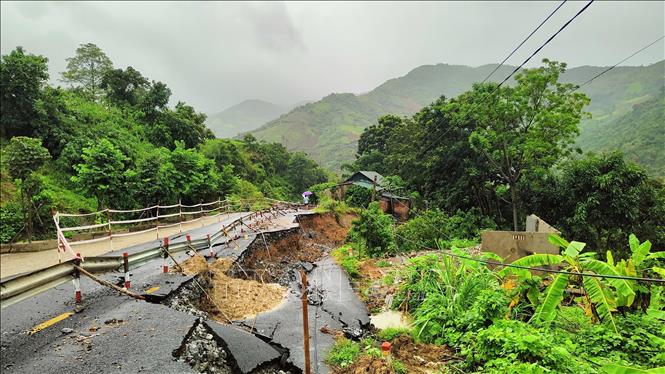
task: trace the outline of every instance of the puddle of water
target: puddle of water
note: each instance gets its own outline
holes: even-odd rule
[[[370,321],[375,327],[379,329],[383,329],[391,327],[399,328],[400,327],[408,328],[412,324],[408,317],[401,312],[392,310],[389,310],[370,316]]]

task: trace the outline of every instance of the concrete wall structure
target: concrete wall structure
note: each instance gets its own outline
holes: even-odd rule
[[[492,252],[500,256],[506,263],[510,263],[515,260],[535,253],[554,254],[560,254],[560,248],[548,242],[548,238],[551,233],[541,232],[524,232],[502,231],[486,231],[481,234],[483,251]]]

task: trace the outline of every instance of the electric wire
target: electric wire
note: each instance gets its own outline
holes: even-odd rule
[[[609,274],[608,275],[582,272],[572,272],[568,271],[544,268],[524,266],[520,265],[508,264],[502,262],[491,260],[487,260],[456,254],[449,250],[437,249],[426,247],[410,239],[404,237],[395,233],[394,235],[412,243],[422,248],[423,249],[435,251],[447,256],[463,259],[501,267],[516,268],[533,271],[537,271],[549,273],[562,274],[577,276],[627,280],[642,282],[658,283],[665,284],[665,279],[639,277],[635,277]]]
[[[508,59],[527,41],[561,8],[568,0],[564,0],[535,28],[517,47],[516,46],[508,56],[504,58],[502,62],[498,65],[483,79],[482,83],[485,83]]]
[[[592,4],[596,0],[591,0],[582,8],[542,44],[521,64],[512,71],[503,81],[493,88],[493,89],[486,98],[491,96],[498,91],[500,87],[516,73],[532,58],[548,44],[560,33]],[[454,127],[450,126],[432,142],[418,153],[416,159],[419,159],[429,152],[436,143],[451,131]],[[485,98],[472,107],[470,111],[474,109],[485,102]]]
[[[618,62],[612,66],[604,70],[600,73],[589,79],[577,87],[574,91],[579,89],[584,86],[591,83],[592,81],[608,72],[612,70],[616,67],[634,56],[647,49],[661,40],[665,37],[664,35],[633,53],[627,57]]]
[[[515,68],[513,72],[508,76],[499,84],[497,88],[500,87],[527,63],[532,58],[539,52],[548,44],[560,33],[569,25],[591,5],[595,0],[591,0],[582,8],[571,18],[539,47],[526,59],[519,66]]]

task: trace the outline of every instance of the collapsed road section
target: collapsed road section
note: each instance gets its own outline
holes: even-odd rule
[[[314,372],[321,373],[329,372],[323,360],[334,343],[334,334],[340,334],[359,339],[369,327],[368,313],[364,305],[357,297],[346,274],[330,257],[330,251],[343,242],[352,217],[344,217],[338,222],[332,215],[305,214],[296,216],[299,226],[283,230],[258,233],[245,250],[235,256],[222,258],[209,264],[200,257],[194,257],[181,265],[184,273],[197,275],[165,299],[163,303],[175,309],[201,317],[174,355],[200,372],[254,372],[244,370],[250,367],[287,372],[301,372],[305,366],[300,270],[304,270],[308,277],[308,292],[311,364]],[[248,359],[232,353],[230,341],[253,341],[266,358],[249,366]],[[276,351],[280,359],[272,356]]]
[[[363,335],[369,323],[366,308],[356,297],[345,274],[329,257],[329,251],[344,240],[352,217],[342,217],[339,224],[332,216],[308,214],[301,212],[275,213],[269,225],[259,225],[261,218],[246,223],[248,227],[234,239],[197,252],[193,250],[174,253],[168,273],[162,272],[165,259],[152,259],[131,270],[131,291],[145,297],[148,302],[133,299],[87,278],[80,278],[84,296],[80,304],[74,304],[71,284],[63,284],[3,309],[1,317],[2,343],[0,351],[3,373],[63,372],[74,373],[103,372],[192,373],[201,372],[236,373],[301,373],[304,368],[303,332],[300,269],[307,271],[309,297],[308,302],[312,372],[327,373],[324,358],[333,343],[333,334]],[[117,271],[98,274],[106,282],[121,284],[125,273]],[[217,259],[204,259],[201,255],[211,253],[211,249]]]

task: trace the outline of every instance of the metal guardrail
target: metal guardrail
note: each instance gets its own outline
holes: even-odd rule
[[[74,259],[7,280],[0,283],[0,310],[71,280],[75,274]],[[81,264],[82,268],[92,273],[102,273],[121,269],[123,265],[123,256],[98,256],[96,257],[86,257]],[[161,243],[154,247],[129,255],[128,260],[130,269],[136,268],[154,259],[162,257],[163,249]],[[177,253],[187,250],[190,246],[197,250],[208,249],[208,240],[205,238],[169,245],[169,253]],[[264,213],[271,213],[275,207],[278,213],[281,209],[276,203],[273,208],[254,212],[233,221],[228,225],[224,227],[227,233],[242,224],[244,220],[250,220]],[[226,235],[221,229],[211,235],[210,240],[211,246]],[[300,205],[281,202],[291,209]]]

